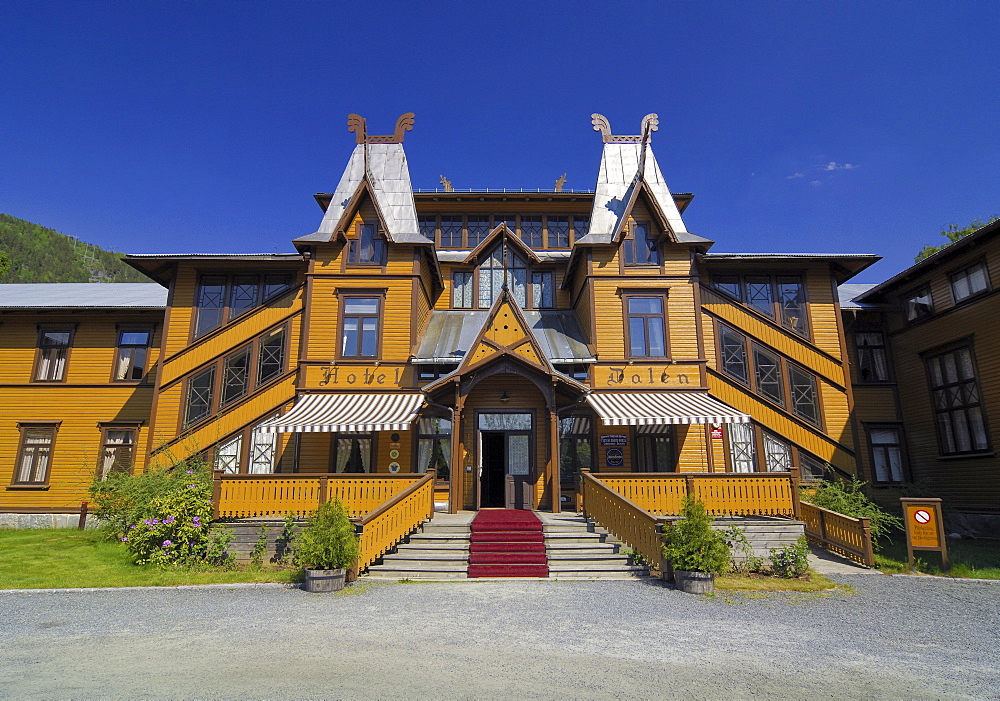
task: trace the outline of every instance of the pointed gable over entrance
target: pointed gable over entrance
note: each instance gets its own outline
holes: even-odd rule
[[[488,315],[485,323],[459,368],[457,373],[462,374],[502,356],[511,356],[543,373],[551,375],[554,370],[544,354],[529,325],[509,291],[505,288],[498,297]]]

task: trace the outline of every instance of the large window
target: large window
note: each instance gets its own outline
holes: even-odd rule
[[[747,274],[717,274],[712,277],[713,286],[717,289],[768,317],[777,320],[786,328],[804,337],[809,337],[806,291],[802,277],[796,275]]]
[[[38,348],[35,373],[34,377],[36,381],[49,382],[56,382],[64,380],[69,352],[74,333],[72,329],[63,328],[61,329],[41,329],[38,338]]]
[[[931,316],[934,311],[933,302],[930,288],[925,286],[904,296],[903,301],[904,314],[907,322],[911,322]]]
[[[638,472],[674,472],[676,468],[676,452],[674,446],[673,426],[641,426],[636,428],[635,443],[635,465]]]
[[[521,238],[531,249],[541,249],[544,245],[544,239],[543,235],[544,231],[543,222],[543,218],[537,215],[521,216]]]
[[[941,454],[960,454],[985,452],[990,448],[980,399],[971,347],[964,346],[926,358],[933,407],[936,417]]]
[[[953,298],[956,304],[960,302],[989,290],[989,281],[986,264],[979,262],[955,273],[950,276],[950,281]]]
[[[473,273],[470,271],[454,271],[452,277],[453,295],[452,306],[457,309],[471,309],[473,306]]]
[[[631,357],[666,357],[667,352],[666,341],[666,322],[663,297],[627,296],[625,300],[627,320],[629,351]]]
[[[586,215],[492,214],[470,214],[466,216],[444,214],[442,215],[420,215],[418,219],[421,234],[436,242],[440,248],[458,248],[475,249],[500,224],[506,224],[511,233],[519,237],[530,247],[537,250],[570,248],[574,242],[588,233],[590,218]]]
[[[628,266],[660,265],[660,260],[658,239],[652,235],[650,222],[645,221],[631,223],[629,231],[622,245],[624,252],[624,263]]]
[[[137,430],[133,428],[128,428],[107,426],[103,429],[101,461],[99,465],[99,478],[104,479],[112,472],[129,473],[133,467],[135,442]]]
[[[789,408],[793,413],[819,427],[822,423],[817,376],[812,373],[754,341],[750,341],[745,335],[723,324],[719,324],[719,367],[722,372],[750,388],[758,394],[782,407]]]
[[[879,483],[899,483],[904,482],[902,437],[900,428],[891,426],[868,426],[867,430],[873,461],[875,481]]]
[[[145,372],[148,352],[152,337],[152,331],[148,329],[118,329],[117,356],[114,371],[114,381],[141,381]]]
[[[277,453],[277,434],[260,430],[259,424],[231,437],[217,446],[215,456],[215,468],[231,474],[269,474],[275,472]],[[271,416],[263,421],[268,421],[276,417]]]
[[[381,298],[376,296],[367,297],[345,297],[343,304],[343,319],[342,324],[343,338],[341,350],[342,357],[349,358],[375,358],[378,353],[379,322]]]
[[[756,471],[756,456],[754,442],[754,433],[753,426],[749,423],[736,423],[728,425],[727,429],[729,444],[731,467],[733,472],[747,473]]]
[[[250,394],[253,389],[258,388],[279,376],[285,366],[286,328],[281,325],[226,356],[220,361],[190,377],[187,385],[184,420],[185,428],[210,416],[214,410],[224,408],[237,402]]]
[[[884,336],[880,331],[856,331],[854,337],[857,353],[858,379],[862,382],[885,382],[890,380]]]
[[[333,439],[333,471],[337,473],[367,473],[373,471],[374,435],[362,433],[346,433],[344,434],[334,434]]]
[[[377,224],[364,222],[358,225],[356,238],[351,239],[349,243],[348,263],[355,265],[382,265],[385,261],[386,245],[381,226]]]
[[[418,436],[416,472],[425,473],[432,468],[437,469],[437,478],[444,480],[450,478],[451,442],[451,423],[448,419],[433,417],[425,417],[418,420],[417,430]]]
[[[21,439],[16,466],[14,472],[13,485],[43,485],[47,483],[56,428],[55,426],[26,426],[21,426]]]
[[[593,469],[593,455],[592,422],[590,417],[575,415],[559,418],[559,443],[560,481],[563,486],[571,487],[575,486],[581,468]]]
[[[791,447],[789,443],[765,431],[762,433],[766,471],[770,472],[785,471],[790,471],[792,466],[792,454]]]
[[[195,337],[199,337],[217,328],[226,322],[284,292],[290,288],[293,276],[287,273],[246,274],[218,274],[204,275],[200,278],[196,299],[197,311],[195,325]]]

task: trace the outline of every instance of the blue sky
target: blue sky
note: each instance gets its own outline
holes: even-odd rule
[[[856,280],[877,282],[908,266],[923,244],[938,242],[942,227],[1000,214],[1000,62],[992,45],[1000,24],[1000,5],[994,2],[621,2],[528,3],[220,2],[64,2],[4,0],[0,10],[0,210],[107,247],[132,252],[263,252],[292,250],[289,239],[316,230],[322,214],[310,195],[334,189],[354,143],[345,126],[348,112],[363,114],[372,133],[390,133],[399,113],[415,111],[417,124],[405,141],[414,187],[433,188],[444,173],[459,188],[504,187],[548,188],[565,171],[568,188],[592,189],[601,153],[600,136],[590,128],[590,113],[605,113],[616,133],[636,133],[643,114],[660,114],[653,147],[671,190],[696,194],[684,218],[690,230],[717,241],[714,251],[871,252],[886,258]]]

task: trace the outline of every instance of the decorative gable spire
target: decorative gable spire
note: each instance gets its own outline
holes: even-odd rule
[[[356,144],[388,144],[403,143],[405,131],[412,131],[414,123],[414,113],[403,113],[397,120],[393,135],[368,135],[365,117],[353,113],[348,115],[348,131],[356,133]]]
[[[656,113],[647,114],[641,122],[639,135],[613,135],[609,121],[605,116],[595,112],[592,116],[593,130],[601,132],[603,143],[609,144],[616,143],[648,143],[651,133],[658,130],[659,121]]]

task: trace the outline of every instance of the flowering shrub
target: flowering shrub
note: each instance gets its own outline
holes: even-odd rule
[[[181,566],[202,563],[225,564],[229,561],[223,554],[231,539],[226,531],[212,528],[212,481],[210,471],[201,459],[190,459],[165,470],[153,470],[137,475],[116,475],[91,487],[91,494],[96,503],[95,511],[109,537],[124,542],[138,564],[152,564],[160,566]]]

